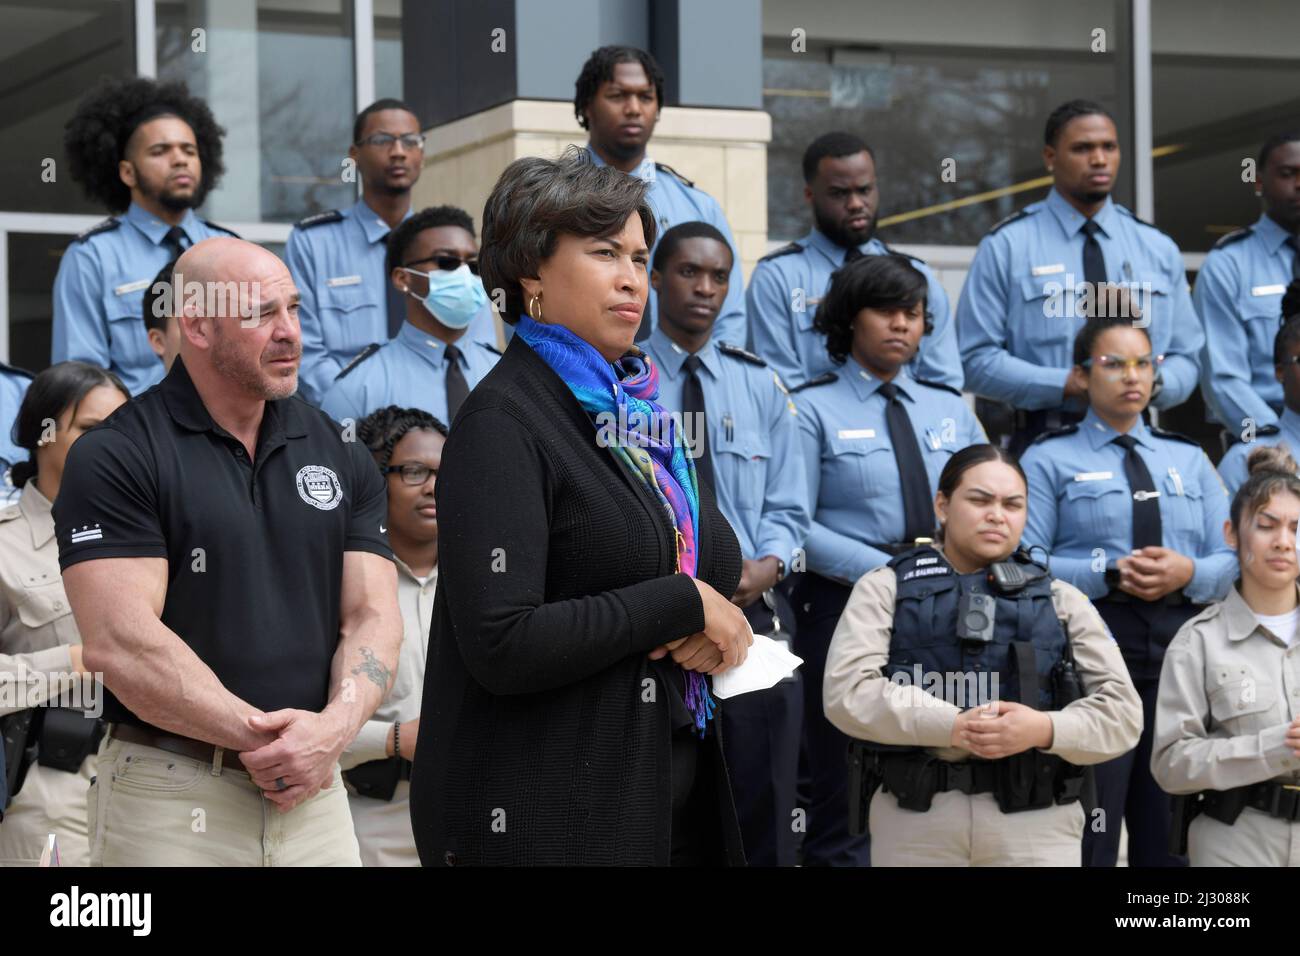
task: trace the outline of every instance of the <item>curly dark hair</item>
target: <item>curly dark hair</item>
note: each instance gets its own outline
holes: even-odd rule
[[[411,244],[419,233],[427,229],[451,226],[462,228],[472,236],[476,236],[473,218],[461,208],[450,205],[441,205],[423,209],[413,214],[392,231],[387,241],[386,252],[386,275],[390,275],[394,269],[402,265]]]
[[[425,410],[390,405],[372,412],[357,424],[357,435],[374,456],[381,471],[389,466],[395,445],[412,429],[431,429],[446,438],[448,434],[448,426]]]
[[[934,319],[928,308],[928,284],[925,277],[906,256],[890,253],[881,255],[866,255],[841,267],[832,276],[831,284],[814,317],[814,329],[826,337],[826,349],[833,362],[838,365],[843,364],[851,352],[854,321],[862,309],[910,309],[919,304],[923,307],[927,334]]]
[[[135,77],[124,79],[107,77],[78,104],[74,114],[65,126],[64,144],[72,177],[82,185],[87,195],[114,213],[124,212],[131,202],[130,189],[119,179],[118,168],[131,135],[141,124],[162,116],[175,116],[187,123],[194,132],[202,171],[192,205],[200,206],[208,191],[217,185],[223,173],[222,142],[225,131],[216,121],[207,103],[191,94],[184,82],[159,83],[149,79]]]
[[[615,66],[622,63],[639,63],[655,89],[657,103],[661,108],[664,104],[664,74],[658,63],[650,53],[635,47],[620,45],[609,45],[595,49],[584,64],[575,84],[574,110],[577,120],[583,129],[589,129],[584,110],[594,97],[602,83],[612,80]]]

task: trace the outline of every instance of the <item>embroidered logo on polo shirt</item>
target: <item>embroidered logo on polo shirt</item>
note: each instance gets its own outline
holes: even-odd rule
[[[299,470],[296,477],[296,484],[299,495],[306,503],[321,510],[331,510],[337,507],[342,499],[342,491],[336,474],[328,468],[318,465],[308,465]]]

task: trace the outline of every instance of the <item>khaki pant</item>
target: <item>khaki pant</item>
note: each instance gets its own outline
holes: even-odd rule
[[[917,812],[899,808],[896,798],[882,789],[875,793],[870,808],[871,866],[1080,866],[1085,815],[1080,802],[1011,814],[1003,814],[991,793],[968,795],[955,791],[935,793],[929,812]]]
[[[398,782],[392,801],[384,801],[349,793],[349,804],[363,865],[368,867],[383,866],[397,866],[418,867],[420,863],[414,840],[409,801],[410,783],[404,780]]]
[[[109,735],[100,747],[97,779],[89,793],[90,866],[359,866],[360,860],[340,771],[335,767],[332,784],[287,813],[281,813],[244,772],[223,769],[214,775],[212,764],[113,738]]]
[[[96,767],[96,758],[92,755],[84,760],[78,773],[70,773],[32,763],[27,773],[21,789],[5,812],[4,820],[0,824],[0,866],[37,865],[51,833],[56,834],[60,866],[84,867],[90,862],[87,829],[87,792]]]
[[[1245,808],[1233,825],[1228,825],[1202,814],[1193,819],[1188,832],[1188,856],[1191,866],[1290,867],[1300,865],[1300,824],[1275,818],[1252,808]]]

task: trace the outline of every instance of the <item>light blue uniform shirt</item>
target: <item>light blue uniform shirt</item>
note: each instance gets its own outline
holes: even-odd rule
[[[300,220],[290,234],[285,254],[287,263],[301,296],[300,315],[302,350],[299,395],[317,405],[342,368],[371,343],[384,343],[389,339],[387,305],[389,278],[385,268],[386,250],[390,227],[361,199],[345,211],[332,210]],[[495,331],[490,304],[475,316],[465,339],[495,344]],[[409,209],[404,219],[414,214]]]
[[[162,380],[165,366],[150,347],[143,319],[144,292],[173,254],[162,241],[172,227],[133,203],[122,216],[113,217],[82,234],[65,251],[54,282],[51,363],[77,359],[114,371],[134,396]],[[184,248],[211,237],[236,235],[228,230],[199,218],[189,209],[179,225],[186,238]]]
[[[398,335],[359,360],[328,389],[321,404],[322,410],[339,422],[349,418],[356,420],[389,405],[423,409],[448,425],[445,382],[448,363],[445,343],[425,333],[409,322],[404,322]],[[491,369],[501,356],[494,347],[472,340],[466,335],[455,343],[461,354],[458,362],[471,390]]]
[[[740,252],[721,207],[713,197],[646,157],[631,174],[649,185],[647,200],[656,218],[658,226],[656,243],[669,228],[685,222],[700,221],[710,224],[721,232],[731,247],[733,262],[727,295],[715,323],[711,336],[713,340],[744,346],[747,340],[747,332],[744,301],[744,284]],[[657,295],[651,287],[646,308],[652,330],[657,327]],[[587,151],[596,165],[607,165],[588,144]]]
[[[826,351],[826,338],[812,327],[817,308],[830,287],[832,273],[843,265],[847,251],[814,228],[806,237],[761,259],[755,268],[747,292],[746,301],[754,350],[763,357],[792,388],[836,367]],[[920,347],[910,366],[915,377],[962,389],[963,377],[955,329],[946,292],[926,263],[909,255],[909,260],[928,280],[927,307],[935,324],[932,332],[922,338]],[[866,255],[881,255],[893,251],[876,237],[857,247]]]
[[[1274,425],[1262,428],[1257,431],[1253,441],[1236,443],[1229,448],[1221,460],[1218,470],[1231,497],[1246,480],[1249,475],[1247,464],[1249,456],[1259,446],[1273,447],[1284,443],[1293,457],[1300,461],[1300,414],[1285,407],[1280,417]]]
[[[1051,557],[1052,576],[1069,582],[1091,598],[1102,598],[1109,590],[1104,579],[1105,565],[1132,553],[1132,493],[1124,471],[1125,449],[1113,442],[1119,434],[1090,409],[1078,425],[1049,433],[1032,444],[1021,459],[1029,490],[1028,514],[1022,544],[1043,546]],[[1140,419],[1129,433],[1138,441],[1138,454],[1150,473],[1157,491],[1164,546],[1193,559],[1196,570],[1183,591],[1189,600],[1202,604],[1222,599],[1237,575],[1236,556],[1223,540],[1222,527],[1228,516],[1228,494],[1206,455],[1196,443],[1148,428]]]
[[[796,551],[803,547],[810,523],[804,472],[799,462],[800,449],[795,410],[772,370],[745,358],[719,350],[712,340],[697,353],[701,361],[700,377],[706,410],[709,446],[718,505],[735,532],[744,558],[752,560],[771,555],[792,567]],[[642,346],[659,371],[659,404],[668,412],[681,412],[685,375],[684,364],[689,354],[657,328]]]
[[[29,452],[17,445],[13,438],[13,430],[18,412],[32,378],[31,374],[0,362],[0,473],[5,472],[13,465],[30,457]],[[0,487],[0,497],[11,490],[11,486]]]
[[[808,568],[827,577],[852,584],[868,571],[887,563],[892,556],[872,545],[898,543],[906,531],[900,477],[886,419],[887,400],[878,391],[881,384],[850,356],[841,368],[794,390],[813,520],[806,547]],[[919,383],[905,367],[894,379],[923,455],[929,484],[928,496],[933,497],[942,468],[953,454],[968,445],[985,442],[987,435],[961,396],[943,387]]]
[[[1288,242],[1289,234],[1265,214],[1253,226],[1223,236],[1207,256],[1197,276],[1193,297],[1205,328],[1207,342],[1202,355],[1202,383],[1211,414],[1230,431],[1239,432],[1249,418],[1258,426],[1274,424],[1283,405],[1283,389],[1274,377],[1273,344],[1281,320],[1281,301],[1292,275],[1295,252]]]
[[[1033,203],[992,230],[979,244],[958,305],[956,323],[968,390],[1026,411],[1062,407],[1064,386],[1073,362],[1073,341],[1085,318],[1074,297],[1083,287],[1084,217],[1053,188],[1045,200]],[[1173,240],[1109,199],[1095,218],[1108,281],[1151,292],[1136,292],[1136,303],[1143,308],[1154,352],[1166,356],[1161,370],[1163,389],[1153,404],[1162,410],[1185,402],[1197,384],[1199,355],[1206,339],[1190,298],[1181,256]]]

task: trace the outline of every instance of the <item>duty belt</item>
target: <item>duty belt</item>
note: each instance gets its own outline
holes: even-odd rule
[[[1244,792],[1244,806],[1263,812],[1272,817],[1293,822],[1300,821],[1300,786],[1279,783],[1273,780],[1224,792],[1207,791],[1203,794],[1204,812],[1218,820],[1216,813],[1227,797]]]

